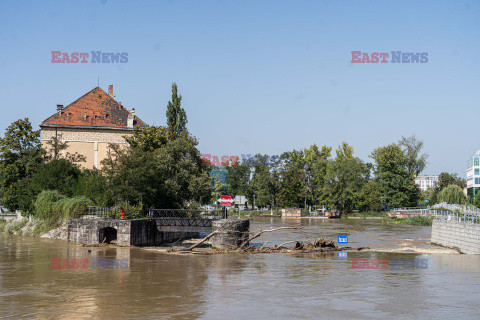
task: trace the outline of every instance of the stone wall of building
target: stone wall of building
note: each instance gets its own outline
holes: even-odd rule
[[[125,141],[124,136],[132,135],[132,130],[106,129],[69,128],[57,128],[57,132],[55,128],[42,128],[42,145],[47,150],[51,149],[47,143],[49,141],[56,136],[63,142],[67,142],[68,148],[62,151],[64,156],[67,152],[71,154],[77,153],[86,157],[86,162],[79,163],[82,167],[90,169],[95,168],[101,169],[101,161],[107,157],[110,144],[118,144],[123,146],[127,146],[127,142]]]
[[[131,220],[109,220],[87,219],[70,219],[68,222],[68,241],[72,242],[88,244],[97,244],[102,242],[104,240],[99,237],[101,229],[108,228],[114,228],[117,232],[116,239],[116,243],[122,245],[131,245]]]
[[[98,219],[87,218],[83,219],[68,219],[68,241],[73,242],[87,244],[95,244],[102,243],[105,239],[108,244],[111,239],[112,230],[107,228],[115,229],[116,238],[114,242],[120,245],[149,246],[158,246],[164,243],[168,243],[175,242],[181,239],[185,239],[198,237],[199,232],[166,232],[158,231],[158,221],[151,219],[134,219],[130,220]]]
[[[432,229],[431,242],[437,244],[447,247],[457,249],[464,253],[471,254],[480,254],[480,224],[469,222],[450,221],[437,219],[433,221]]]

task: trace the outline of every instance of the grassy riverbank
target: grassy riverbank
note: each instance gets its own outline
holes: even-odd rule
[[[67,236],[67,219],[57,220],[47,220],[30,217],[29,218],[23,217],[20,219],[15,219],[7,221],[4,219],[0,219],[0,232],[3,233],[17,235],[60,239],[66,240]]]
[[[423,216],[413,216],[415,217],[401,218],[393,218],[394,223],[405,224],[420,226],[430,226],[432,225],[433,217]]]
[[[383,217],[387,217],[386,212],[375,212],[371,211],[373,212],[364,212],[354,213],[342,214],[342,216],[340,217],[347,219],[351,217],[363,218],[370,217],[376,217],[380,218]]]
[[[240,211],[240,217],[254,216],[265,215],[270,215],[272,211],[268,210],[243,210],[245,211]],[[229,217],[234,217],[239,215],[239,212],[237,211],[229,211],[228,213]],[[281,215],[281,211],[279,210],[273,210],[273,214],[276,215]]]

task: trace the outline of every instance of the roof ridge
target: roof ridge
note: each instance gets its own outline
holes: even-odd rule
[[[105,113],[106,108],[111,108],[112,116],[115,115],[111,120],[106,120],[110,112],[107,112],[104,120],[100,120],[100,123],[97,122],[95,126],[99,126],[103,123],[107,126],[110,122],[115,127],[123,127],[127,125],[126,123],[120,124],[124,121],[127,121],[127,119],[122,120],[122,112],[124,117],[132,115],[134,116],[134,124],[141,126],[146,126],[146,124],[135,114],[134,109],[129,110],[113,97],[100,87],[97,86],[80,97],[61,109],[59,109],[40,124],[41,127],[53,124],[62,125],[66,125],[70,122],[70,125],[81,125],[78,123],[82,122],[80,114],[81,115],[85,110],[86,118],[82,120],[85,121],[90,116],[86,115],[93,112],[93,118],[97,119],[96,112],[97,108]],[[62,117],[63,113],[69,114],[73,114],[76,116],[68,120]]]
[[[68,105],[62,109],[62,111],[65,110],[73,104],[75,103],[84,97],[89,94],[93,91],[98,88],[104,92],[105,94],[106,92],[98,86],[96,86],[96,87],[86,93]],[[41,124],[43,124],[56,115],[58,113],[55,113],[43,121],[42,122]]]

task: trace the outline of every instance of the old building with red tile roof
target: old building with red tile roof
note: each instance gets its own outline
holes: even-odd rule
[[[147,125],[139,118],[135,114],[135,109],[127,110],[120,102],[116,101],[113,92],[113,85],[110,85],[108,94],[98,86],[67,106],[57,105],[56,113],[48,118],[40,125],[42,132],[42,139],[43,147],[48,150],[49,145],[46,143],[56,137],[63,142],[67,143],[68,148],[61,152],[74,154],[76,152],[86,157],[86,161],[80,164],[86,168],[101,168],[101,161],[108,155],[109,144],[116,144],[127,145],[124,136],[132,135],[134,127],[143,127]]]

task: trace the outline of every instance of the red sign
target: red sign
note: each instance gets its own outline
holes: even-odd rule
[[[230,206],[232,201],[231,196],[221,196],[221,200],[220,205],[223,206]]]

